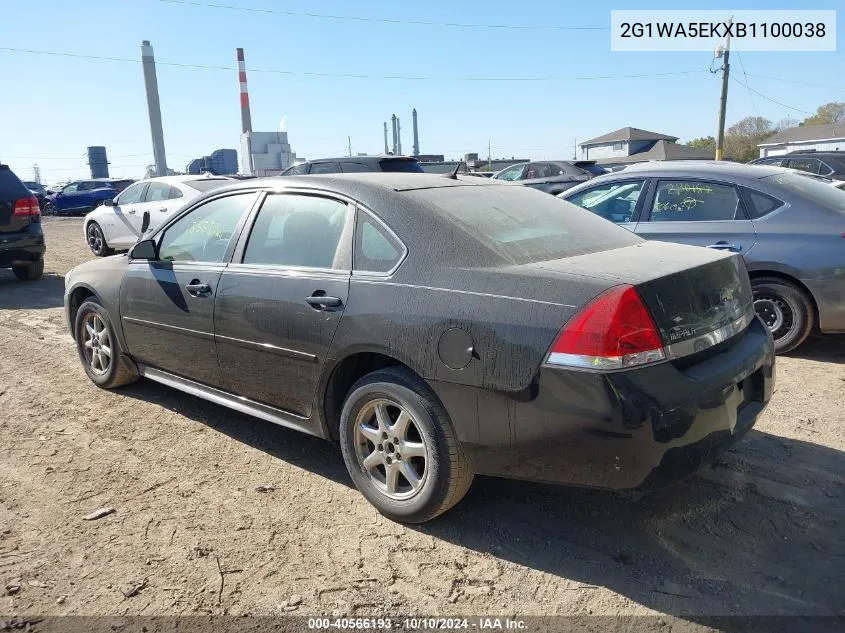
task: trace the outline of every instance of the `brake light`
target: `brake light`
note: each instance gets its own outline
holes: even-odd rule
[[[32,197],[19,199],[15,201],[13,216],[40,216],[40,209],[37,198],[34,196],[30,196]]]
[[[547,364],[596,369],[621,369],[665,360],[666,356],[661,335],[635,288],[630,285],[620,285],[607,290],[592,301],[569,321],[558,335],[547,357]]]

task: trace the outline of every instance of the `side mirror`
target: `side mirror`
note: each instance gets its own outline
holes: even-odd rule
[[[148,229],[150,224],[151,217],[149,211],[144,211],[142,220],[141,231],[142,236]]]
[[[116,202],[116,198],[112,199],[106,199],[102,202],[104,206],[113,207],[117,206]]]
[[[143,260],[154,261],[158,259],[157,247],[155,242],[152,238],[138,242],[131,250],[129,256],[131,260]]]

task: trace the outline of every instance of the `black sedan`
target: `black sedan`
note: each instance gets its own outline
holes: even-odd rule
[[[770,333],[754,315],[749,280],[740,256],[680,245],[653,244],[582,209],[532,189],[497,185],[480,178],[454,179],[426,174],[362,174],[250,180],[211,192],[188,205],[126,254],[87,262],[66,275],[65,311],[85,372],[101,388],[119,387],[141,376],[271,422],[340,443],[348,472],[363,495],[388,517],[407,522],[425,522],[461,500],[476,473],[624,490],[644,490],[661,486],[693,471],[748,431],[771,397],[775,351]]]
[[[597,176],[608,172],[593,161],[558,161],[537,161],[517,164],[493,174],[493,179],[505,182],[511,182],[529,187],[555,195]]]

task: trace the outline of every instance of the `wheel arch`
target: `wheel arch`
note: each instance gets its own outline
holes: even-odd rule
[[[98,294],[92,288],[86,284],[80,283],[73,288],[68,294],[67,309],[67,315],[69,328],[74,339],[76,335],[74,324],[80,307],[87,299],[93,297],[102,303],[102,301]]]
[[[749,276],[753,284],[756,279],[765,278],[776,278],[790,283],[794,285],[808,296],[814,308],[814,320],[813,327],[818,329],[820,320],[818,303],[811,290],[796,276],[782,270],[778,270],[767,268],[758,268],[753,270],[749,270]]]
[[[340,415],[347,395],[353,384],[362,377],[374,371],[388,367],[401,367],[411,372],[422,380],[425,380],[419,373],[386,350],[374,348],[353,349],[333,360],[324,373],[325,377],[320,390],[319,405],[318,410],[321,414],[327,439],[334,441],[339,440]]]

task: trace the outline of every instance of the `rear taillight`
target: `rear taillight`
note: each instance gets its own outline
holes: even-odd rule
[[[609,370],[627,368],[665,360],[664,344],[658,329],[635,288],[630,285],[621,285],[612,288],[599,295],[567,323],[557,337],[548,355],[547,364]]]
[[[19,199],[15,201],[14,212],[14,216],[40,216],[40,209],[37,198],[34,196],[30,196],[32,197]]]

